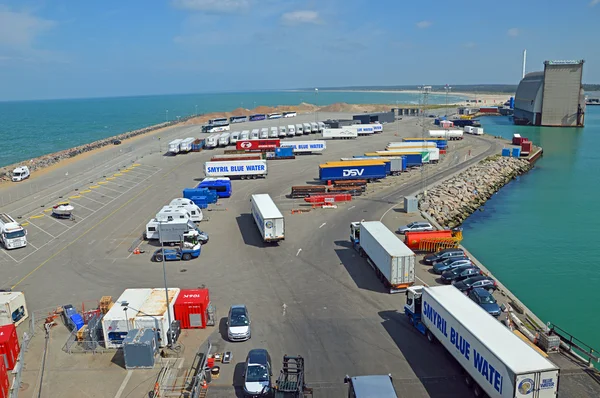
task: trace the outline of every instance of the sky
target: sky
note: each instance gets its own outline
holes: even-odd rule
[[[90,1],[68,0],[0,0],[0,100],[15,100],[263,90],[338,86],[451,84],[518,84],[521,75],[523,50],[527,49],[527,71],[542,70],[545,59],[585,59],[584,83],[600,83],[597,19],[600,15],[600,0],[526,0],[505,0],[500,2],[429,0],[414,1],[378,0],[116,0]]]

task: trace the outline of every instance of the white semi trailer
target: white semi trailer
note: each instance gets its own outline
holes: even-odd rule
[[[276,242],[285,239],[285,221],[283,216],[271,198],[268,194],[256,194],[251,196],[251,212],[255,222],[259,230],[264,242]]]

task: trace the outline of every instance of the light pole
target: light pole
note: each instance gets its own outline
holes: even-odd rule
[[[161,229],[162,221],[159,221],[159,238],[161,243],[161,247],[163,274],[165,291],[166,299],[166,304],[167,302],[166,308],[168,320],[169,330],[171,327],[172,322],[171,320],[171,316],[169,308],[169,295],[167,281],[165,260],[164,245],[163,239],[161,233]],[[167,343],[170,348],[171,345],[168,338]],[[168,334],[168,329],[167,332]]]
[[[397,128],[397,134],[399,134],[399,120],[395,120],[395,121]],[[399,105],[399,101],[397,99],[396,102],[396,112],[400,113],[399,112],[399,108],[398,110]]]
[[[445,93],[446,91],[445,100],[445,104],[446,110],[445,108],[446,115],[444,116],[448,117],[448,95],[451,89],[451,87],[446,84],[445,87]]]
[[[166,110],[166,122],[168,122],[168,110]]]
[[[318,91],[319,93],[318,88],[315,88],[315,102],[317,107],[315,111],[315,122],[318,124]]]
[[[129,327],[129,321],[127,313],[127,305],[123,305],[123,303],[120,304],[125,307],[124,308],[123,311],[124,309],[126,324],[128,334],[130,330]],[[127,304],[127,302],[123,302],[126,304]]]

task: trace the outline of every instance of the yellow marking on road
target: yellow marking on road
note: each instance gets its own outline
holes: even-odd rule
[[[99,181],[98,183],[99,185],[108,183],[105,181]]]
[[[52,211],[52,208],[49,208],[47,209],[42,210],[46,213]]]
[[[115,179],[115,177],[107,177],[106,180],[110,181]]]
[[[88,193],[93,192],[89,189],[85,190],[80,191],[80,193]]]
[[[132,171],[128,169],[124,169],[126,170],[122,170],[121,173],[126,173]]]
[[[101,187],[98,185],[94,185],[89,187],[91,189],[95,189]]]
[[[65,250],[76,243],[82,238],[126,206],[128,205],[149,190],[157,184],[151,184],[130,199],[118,208],[103,218],[68,244],[49,257],[45,260],[38,266],[31,271],[14,284],[11,288],[13,290],[40,269],[51,260],[60,254]],[[183,165],[183,162],[171,169],[166,173],[158,180],[162,182],[162,179]]]
[[[31,219],[36,219],[41,218],[45,216],[45,214],[41,214],[32,216],[28,217]]]
[[[117,176],[122,176],[122,174],[121,173],[117,173],[112,175],[116,177]]]
[[[142,164],[136,163],[131,166],[132,167],[137,167],[141,165]]]
[[[81,198],[81,195],[73,195],[75,196],[71,196],[68,198],[72,199],[76,199]]]
[[[29,222],[24,222],[20,224],[22,227],[28,226],[29,224]]]

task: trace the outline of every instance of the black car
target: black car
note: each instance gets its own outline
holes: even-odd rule
[[[112,141],[113,145],[119,145],[121,144],[121,140],[116,139]]]
[[[495,280],[489,277],[482,275],[476,275],[453,284],[455,287],[466,294],[472,289],[477,288],[483,288],[489,292],[493,292],[497,289],[497,285]]]
[[[496,300],[492,295],[492,294],[481,288],[477,288],[470,291],[468,295],[471,299],[491,315],[497,318],[501,315],[502,309],[498,304]]]
[[[243,375],[244,379],[244,384],[243,388],[244,392],[244,397],[250,398],[270,396],[271,392],[271,380],[272,372],[271,359],[269,353],[264,349],[253,349],[250,350],[246,359],[244,371]]]
[[[442,273],[441,278],[442,283],[448,284],[459,280],[463,280],[471,276],[475,276],[481,272],[479,268],[473,265],[465,265],[456,268],[450,271],[445,271],[447,272]]]
[[[429,254],[425,256],[423,260],[425,264],[432,264],[436,262],[442,261],[451,257],[458,256],[465,256],[463,249],[450,248],[448,249],[443,249],[435,253]]]

